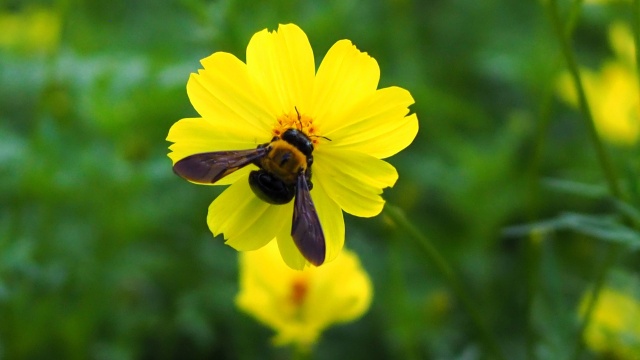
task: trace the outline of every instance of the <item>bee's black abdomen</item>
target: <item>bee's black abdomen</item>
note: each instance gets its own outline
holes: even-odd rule
[[[272,174],[264,170],[258,170],[256,171],[252,171],[249,176],[249,183],[251,188],[255,195],[262,200],[268,203],[277,205],[289,203],[294,198],[296,191],[295,185],[288,185],[283,180]]]

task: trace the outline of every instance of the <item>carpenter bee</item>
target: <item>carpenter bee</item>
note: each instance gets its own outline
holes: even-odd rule
[[[258,145],[256,149],[210,152],[191,155],[176,162],[173,167],[175,173],[185,179],[196,183],[211,184],[236,171],[250,164],[256,165],[259,169],[251,171],[249,177],[250,187],[257,197],[268,203],[278,205],[288,203],[295,198],[294,205],[291,234],[295,244],[303,256],[311,263],[318,267],[324,262],[326,250],[324,234],[310,194],[313,185],[311,181],[311,166],[313,162],[313,143],[306,134],[294,128],[290,128],[281,135],[273,137],[271,142]]]

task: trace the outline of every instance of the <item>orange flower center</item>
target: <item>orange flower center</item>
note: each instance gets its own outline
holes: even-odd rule
[[[302,306],[305,300],[306,296],[308,292],[308,283],[307,279],[303,278],[296,278],[291,285],[290,300],[297,309]]]
[[[316,132],[317,130],[313,124],[313,119],[306,114],[300,113],[298,109],[294,109],[294,111],[281,115],[277,120],[272,132],[274,136],[280,137],[285,131],[291,128],[294,128],[299,130],[309,137],[312,142],[316,146],[320,137]]]

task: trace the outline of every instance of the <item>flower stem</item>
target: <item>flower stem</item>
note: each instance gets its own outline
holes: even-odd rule
[[[611,195],[616,198],[620,199],[622,194],[620,188],[614,168],[596,129],[595,122],[587,101],[586,95],[576,60],[559,18],[557,0],[548,0],[546,8],[560,45],[564,57],[578,94],[579,105],[580,109],[584,116],[589,135],[597,157],[607,182]]]
[[[580,14],[581,8],[584,0],[573,0],[569,13],[568,19],[564,29],[566,39],[571,38],[574,29]]]
[[[387,203],[384,209],[384,213],[391,218],[394,223],[408,232],[417,242],[420,249],[431,261],[435,265],[445,278],[459,299],[474,324],[479,335],[487,351],[491,354],[493,359],[504,359],[496,341],[485,325],[479,313],[474,306],[470,297],[467,293],[460,280],[450,265],[428,238],[421,233],[407,218],[405,214],[400,208]]]
[[[309,348],[302,346],[299,344],[293,344],[291,348],[292,353],[292,360],[310,360],[311,358],[311,351]]]
[[[559,16],[557,0],[544,1],[547,13],[553,28],[578,94],[579,106],[584,117],[590,138],[606,180],[610,193],[614,198],[622,200],[622,192],[609,156],[596,130],[594,119],[589,107],[576,59],[572,50]],[[592,291],[587,304],[587,309],[578,329],[578,333],[574,350],[573,359],[579,359],[584,346],[583,339],[583,332],[588,326],[600,292],[609,270],[616,262],[623,248],[620,244],[609,244],[605,260],[596,274]],[[635,0],[636,5],[639,0]]]

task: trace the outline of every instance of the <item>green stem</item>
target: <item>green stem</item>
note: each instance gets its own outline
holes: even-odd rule
[[[311,358],[311,349],[300,345],[298,344],[293,344],[291,348],[292,353],[292,360],[310,360]]]
[[[526,345],[526,355],[529,360],[536,358],[535,351],[535,342],[537,335],[533,326],[533,311],[534,297],[537,292],[539,287],[540,265],[540,244],[543,240],[543,234],[537,233],[532,233],[526,243],[526,250],[525,264],[527,277],[526,282],[527,287],[526,306],[527,314]]]
[[[565,25],[564,32],[565,30],[565,38],[570,39],[580,14],[582,6],[584,0],[574,0],[569,11],[568,19]]]
[[[428,238],[421,233],[407,218],[405,214],[400,208],[387,203],[384,209],[384,213],[392,219],[394,223],[408,232],[416,241],[420,249],[437,269],[440,271],[459,299],[467,313],[473,322],[487,352],[491,353],[493,359],[505,359],[498,346],[497,342],[488,330],[474,304],[457,275],[450,265]]]
[[[609,156],[597,132],[594,119],[589,106],[577,63],[568,40],[564,35],[564,31],[559,17],[557,5],[557,0],[548,0],[547,5],[548,15],[553,26],[570,73],[573,79],[578,95],[579,105],[580,109],[584,116],[590,139],[595,150],[598,161],[602,169],[608,185],[611,195],[616,198],[621,199],[622,193],[613,167]]]
[[[609,269],[615,265],[623,249],[618,243],[610,246],[601,270],[597,273],[593,290],[589,296],[585,315],[579,329],[579,338],[574,351],[574,359],[579,359],[585,343],[581,341],[583,332],[588,326],[591,319],[591,316],[597,302],[600,291],[605,281]],[[640,0],[634,0],[632,6],[633,35],[634,35],[636,61],[637,74],[640,74]],[[610,193],[620,200],[620,191],[616,187],[609,184]],[[637,80],[640,86],[640,76],[637,75]]]
[[[566,62],[578,94],[579,106],[584,117],[590,138],[606,180],[610,193],[614,198],[622,200],[622,193],[611,161],[597,132],[593,116],[589,107],[576,59],[561,23],[556,0],[547,0],[546,9]],[[584,346],[583,339],[583,332],[588,326],[601,289],[604,284],[608,271],[616,262],[623,247],[618,244],[609,244],[606,257],[601,267],[596,274],[592,291],[587,304],[587,309],[579,326],[573,358],[579,359]]]

